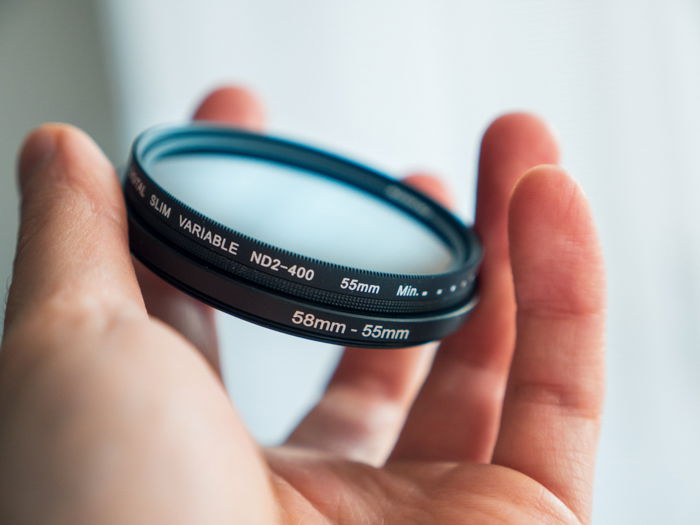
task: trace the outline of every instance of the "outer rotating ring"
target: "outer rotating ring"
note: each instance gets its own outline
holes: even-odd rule
[[[480,245],[473,232],[440,205],[404,184],[354,162],[289,141],[223,127],[193,124],[187,126],[154,128],[139,136],[133,147],[124,189],[131,214],[158,236],[165,239],[183,253],[191,255],[231,277],[263,289],[334,308],[360,312],[373,312],[390,315],[434,312],[463,305],[473,295],[476,273],[481,257]],[[430,275],[407,275],[376,272],[329,263],[284,250],[244,235],[201,214],[167,192],[149,176],[148,169],[151,163],[162,157],[188,153],[220,153],[260,158],[295,166],[344,182],[367,192],[399,208],[433,230],[452,251],[455,263],[447,272]],[[303,268],[314,277],[309,280],[290,273],[289,268]],[[350,290],[341,286],[353,280],[367,285],[364,290]],[[198,225],[195,232],[182,225]]]

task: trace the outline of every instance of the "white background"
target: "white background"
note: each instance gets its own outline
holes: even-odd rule
[[[700,468],[700,221],[700,5],[696,0],[632,1],[493,0],[489,2],[446,1],[234,0],[102,0],[0,0],[0,280],[8,281],[13,254],[17,204],[13,179],[14,153],[27,129],[45,120],[65,120],[80,125],[93,134],[117,164],[123,164],[131,138],[148,125],[186,118],[205,91],[223,82],[239,82],[256,89],[267,105],[270,129],[346,153],[397,174],[416,168],[430,168],[452,184],[465,219],[471,216],[478,136],[493,117],[510,109],[528,109],[548,118],[563,143],[564,165],[578,178],[592,201],[607,257],[610,293],[608,397],[596,489],[595,523],[688,524],[700,521],[698,472]],[[318,393],[338,353],[333,348],[292,338],[221,316],[226,378],[235,402],[257,437],[267,443],[283,437]]]

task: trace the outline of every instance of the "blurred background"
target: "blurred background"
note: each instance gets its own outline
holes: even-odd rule
[[[149,125],[187,119],[205,92],[223,83],[238,83],[256,90],[266,104],[270,131],[294,137],[347,154],[397,175],[416,169],[430,170],[452,185],[462,218],[471,219],[478,141],[489,120],[506,111],[523,109],[539,113],[551,123],[563,144],[563,164],[580,182],[591,199],[606,253],[610,291],[608,393],[596,487],[595,524],[687,524],[700,522],[700,214],[700,3],[696,0],[489,1],[353,0],[196,0],[0,0],[0,280],[9,282],[18,220],[14,170],[16,151],[27,131],[44,120],[72,122],[90,133],[118,166],[124,164],[132,137]],[[282,439],[320,392],[339,354],[333,347],[278,334],[223,315],[220,320],[226,382],[251,431],[265,444]]]

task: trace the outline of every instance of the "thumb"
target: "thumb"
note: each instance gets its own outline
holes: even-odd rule
[[[125,208],[119,183],[109,162],[94,142],[80,130],[66,124],[45,124],[29,134],[24,143],[19,160],[19,185],[21,197],[20,227],[12,282],[9,294],[5,322],[6,334],[19,319],[46,308],[59,312],[76,307],[92,311],[103,308],[144,310],[129,254]]]

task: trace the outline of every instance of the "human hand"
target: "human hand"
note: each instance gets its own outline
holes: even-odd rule
[[[116,176],[96,146],[83,134],[65,125],[46,125],[27,138],[20,160],[21,224],[14,275],[8,301],[0,363],[0,522],[11,524],[235,523],[248,524],[303,523],[588,523],[593,471],[603,392],[603,344],[604,298],[603,265],[587,203],[579,189],[560,168],[550,165],[557,161],[556,145],[545,127],[534,117],[515,113],[494,122],[482,141],[475,226],[485,246],[480,302],[465,326],[443,342],[433,361],[432,347],[391,350],[347,349],[321,400],[282,446],[261,451],[248,434],[216,373],[216,341],[211,310],[165,284],[140,267],[135,271],[128,249],[124,206]],[[211,94],[200,107],[196,117],[250,127],[260,127],[262,114],[256,101],[241,89],[224,89]],[[444,201],[446,192],[429,176],[410,177],[409,181]]]

